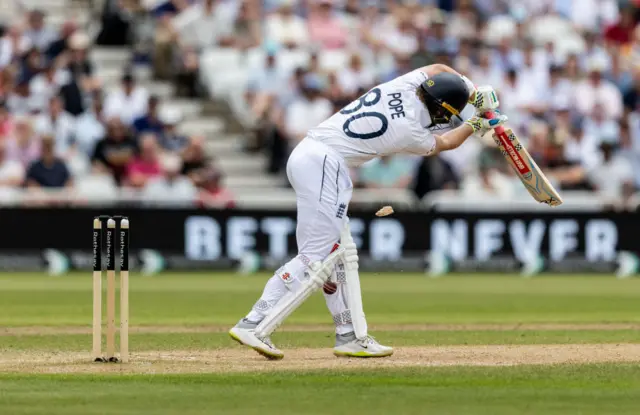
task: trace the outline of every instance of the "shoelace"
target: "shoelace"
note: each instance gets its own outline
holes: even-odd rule
[[[358,340],[358,343],[365,344],[378,344],[378,343],[374,337],[369,335],[366,336],[366,337],[360,340]]]

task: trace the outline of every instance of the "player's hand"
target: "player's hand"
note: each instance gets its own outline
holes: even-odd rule
[[[470,103],[475,107],[477,111],[482,113],[496,110],[499,106],[499,101],[497,95],[493,87],[486,85],[477,87],[475,93],[475,97],[470,98]]]
[[[486,118],[486,115],[479,113],[465,121],[465,124],[469,125],[473,129],[473,133],[482,136],[490,130],[502,125],[508,121],[508,117],[499,113],[499,111],[495,110],[493,112],[493,119]]]

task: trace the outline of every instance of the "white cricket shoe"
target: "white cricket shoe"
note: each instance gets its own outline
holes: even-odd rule
[[[357,357],[361,358],[374,357],[385,357],[393,355],[393,348],[379,344],[372,336],[368,336],[363,339],[356,339],[354,332],[341,335],[336,335],[336,345],[334,348],[334,355],[341,357]]]
[[[281,360],[285,354],[274,346],[269,337],[263,338],[256,336],[255,329],[257,327],[257,323],[251,322],[243,318],[236,326],[229,330],[229,334],[231,338],[241,344],[249,347],[268,359],[273,360]]]

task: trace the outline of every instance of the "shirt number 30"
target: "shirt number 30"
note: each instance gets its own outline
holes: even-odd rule
[[[383,114],[373,111],[366,111],[358,112],[362,109],[376,105],[381,100],[381,90],[378,88],[374,88],[354,102],[340,111],[340,114],[346,115],[353,114],[350,118],[347,119],[343,125],[343,131],[348,137],[365,140],[379,137],[385,133],[388,127],[388,120]],[[380,122],[380,128],[376,131],[365,133],[360,133],[352,131],[350,128],[351,123],[362,118],[377,118]],[[355,104],[357,104],[352,108],[348,108]]]

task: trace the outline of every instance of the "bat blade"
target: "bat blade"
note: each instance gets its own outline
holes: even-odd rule
[[[494,140],[502,153],[528,191],[536,201],[547,204],[551,206],[558,206],[563,203],[562,198],[535,162],[526,149],[520,142],[516,135],[510,129],[506,130],[501,127],[494,129]]]

